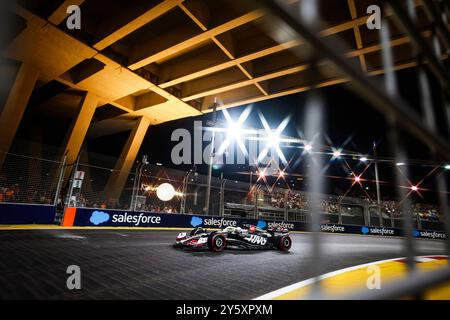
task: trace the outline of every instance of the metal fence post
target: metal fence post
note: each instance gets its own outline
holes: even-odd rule
[[[369,206],[366,202],[363,207],[364,213],[364,225],[371,226],[371,217],[370,213]]]
[[[60,194],[63,181],[64,177],[65,170],[66,164],[67,156],[65,155],[62,163],[59,177],[56,190],[55,193],[54,206],[57,206],[58,202],[58,198]]]
[[[381,211],[381,205],[380,186],[379,179],[378,162],[378,158],[376,144],[374,141],[373,146],[373,151],[375,159],[374,160],[374,165],[375,175],[376,185],[377,205],[378,212],[379,218],[379,223],[382,227],[384,223]]]
[[[134,208],[133,210],[135,200],[136,186],[138,182],[138,172],[140,164],[136,167],[135,174],[133,183],[133,187],[132,194],[130,204],[130,210],[134,211]]]
[[[290,190],[288,190],[290,189],[286,190],[285,195],[285,199],[284,216],[284,221],[287,221],[288,219],[288,214],[289,198]]]
[[[418,229],[422,229],[422,221],[419,214],[417,212],[416,216],[417,226]]]
[[[254,191],[254,218],[257,219],[258,207],[258,191],[260,187],[261,186],[256,186],[255,190]]]
[[[393,212],[391,212],[390,217],[391,223],[391,227],[395,227],[395,220],[393,214]]]
[[[139,186],[143,167],[148,164],[147,155],[143,155],[142,160],[142,162],[138,164],[136,168],[133,186],[132,195],[130,206],[130,211],[135,211],[136,203],[136,198],[138,195]]]
[[[184,176],[182,191],[182,196],[181,200],[180,213],[183,214],[185,213],[185,207],[186,203],[187,191],[188,181],[190,174],[193,171],[189,171],[185,177]]]
[[[210,147],[211,145],[210,156],[210,161],[208,167],[207,183],[206,190],[205,199],[204,214],[205,214],[209,215],[210,203],[211,184],[213,163],[215,158],[215,132],[213,129],[211,137],[211,142]],[[215,98],[213,106],[213,114],[212,127],[215,127],[217,122],[217,103]]]
[[[221,217],[224,216],[224,209],[225,203],[224,205],[225,198],[224,200],[225,192],[225,185],[227,181],[227,179],[222,179],[221,183],[220,196],[220,215]]]
[[[69,190],[68,198],[65,208],[67,208],[71,206],[71,200],[73,193],[74,184],[76,173],[77,172],[80,158],[80,156],[78,156],[73,168],[72,173],[72,177]],[[76,207],[76,202],[75,205]],[[64,216],[63,217],[64,219]]]

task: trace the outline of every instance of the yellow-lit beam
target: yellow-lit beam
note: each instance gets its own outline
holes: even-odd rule
[[[165,0],[156,6],[152,8],[133,20],[117,30],[113,32],[99,41],[94,45],[94,48],[101,51],[102,50],[130,34],[143,26],[169,11],[184,1],[185,0]]]
[[[84,0],[65,0],[58,8],[58,9],[54,11],[52,15],[47,20],[55,25],[58,25],[65,20],[68,15],[67,12],[67,8],[72,5],[82,6],[81,5],[86,1]]]
[[[105,191],[106,198],[112,202],[117,202],[119,199],[135,160],[150,124],[150,122],[146,117],[142,117],[137,120],[135,125],[132,130],[117,162],[115,168],[108,181]]]
[[[26,63],[22,63],[19,69],[14,82],[0,116],[0,169],[3,164],[4,158],[4,153],[9,151],[17,130],[19,126],[27,105],[39,75],[39,71],[32,66]]]
[[[81,101],[81,105],[78,113],[75,119],[73,120],[71,129],[66,143],[64,155],[65,153],[67,156],[66,161],[68,165],[75,163],[83,143],[99,100],[100,99],[94,94],[87,92]]]

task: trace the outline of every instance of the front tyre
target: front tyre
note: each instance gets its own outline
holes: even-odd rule
[[[281,236],[278,241],[278,249],[282,251],[289,251],[291,247],[292,243],[290,236],[286,235],[285,236]]]
[[[221,234],[220,234],[214,233],[216,234],[211,234],[208,238],[208,247],[210,251],[216,252],[220,252],[224,250],[226,246],[226,238]]]

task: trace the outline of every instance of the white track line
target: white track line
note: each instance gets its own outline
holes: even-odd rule
[[[307,286],[315,282],[317,278],[310,278],[279,289],[263,295],[253,299],[254,300],[271,300],[282,295],[294,290]],[[318,277],[317,280],[323,280],[327,278],[347,272],[356,270],[362,268],[377,264],[381,264],[383,263],[405,259],[404,257],[398,257],[400,258],[395,258],[377,261],[359,265],[350,267],[327,273]],[[420,261],[431,261],[433,257],[447,257],[447,255],[429,255],[425,256],[420,256],[414,257]]]

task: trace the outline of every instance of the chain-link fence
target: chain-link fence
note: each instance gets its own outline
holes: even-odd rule
[[[192,170],[184,171],[138,162],[134,166],[129,172],[120,172],[114,168],[115,159],[93,154],[88,155],[89,163],[84,163],[80,160],[75,166],[74,178],[75,186],[71,195],[65,195],[73,200],[67,204],[70,206],[155,212],[191,214],[201,214],[234,217],[243,217],[270,220],[284,220],[304,222],[311,222],[310,193],[277,187],[273,188],[265,184],[252,183],[212,176],[209,208],[205,209],[207,186],[207,177]],[[333,195],[320,195],[320,222],[331,223],[393,227],[403,227],[403,217],[400,203],[396,201],[381,201],[380,206],[372,199]],[[420,229],[443,230],[440,213],[436,206],[416,203],[411,208],[414,213],[414,227]],[[170,200],[164,201],[158,196],[158,187],[166,183],[173,187],[174,195]],[[102,163],[109,164],[111,168],[98,165]]]
[[[135,178],[134,168],[130,171],[119,170],[115,168],[118,159],[113,157],[108,156],[83,150],[75,163],[67,167],[67,172],[72,173],[66,179],[68,182],[63,196],[66,206],[73,207],[101,208],[106,209],[117,209],[130,210],[132,205],[132,196],[134,188]]]
[[[212,176],[209,208],[205,209],[207,186],[207,177],[192,170],[184,171],[138,162],[127,173],[114,168],[118,159],[98,154],[83,152],[76,163],[68,164],[64,162],[10,153],[3,155],[3,165],[0,172],[0,202],[57,205],[60,210],[65,206],[154,212],[213,215],[231,217],[241,217],[270,220],[283,220],[305,222],[311,222],[310,193],[277,187],[273,188],[264,184],[252,183]],[[320,195],[320,222],[325,223],[335,223],[352,225],[381,226],[403,228],[403,209],[398,201],[381,201],[379,207],[375,200],[335,195]],[[442,215],[438,206],[422,203],[414,203],[411,207],[414,228],[443,231]],[[174,197],[167,201],[161,200],[157,193],[158,187],[163,184],[168,184],[174,187]]]
[[[64,161],[57,161],[45,159],[10,153],[0,153],[0,157],[2,160],[2,165],[0,169],[0,202],[7,203],[37,204],[56,205],[58,200],[57,194],[60,192],[62,173],[64,169]]]
[[[206,214],[233,217],[247,217],[271,220],[284,220],[306,222],[311,222],[311,211],[308,193],[280,188],[271,188],[265,184],[252,183],[217,177],[212,177],[211,186],[210,207],[205,210],[207,183],[207,177],[194,171],[184,171],[136,162],[128,173],[116,169],[117,158],[85,151],[84,149],[76,163],[65,164],[61,157],[55,148],[34,143],[20,141],[15,146],[14,152],[1,154],[2,165],[0,173],[0,202],[56,205],[60,212],[66,206],[193,214]],[[393,227],[403,228],[403,209],[398,201],[381,201],[379,206],[373,199],[324,195],[321,199],[320,222],[325,223],[333,223]],[[411,205],[413,228],[443,231],[442,214],[438,206],[419,202]],[[170,183],[175,188],[175,196],[169,201],[161,201],[157,195],[157,187],[164,183]],[[38,151],[43,157],[38,157],[30,151]]]

